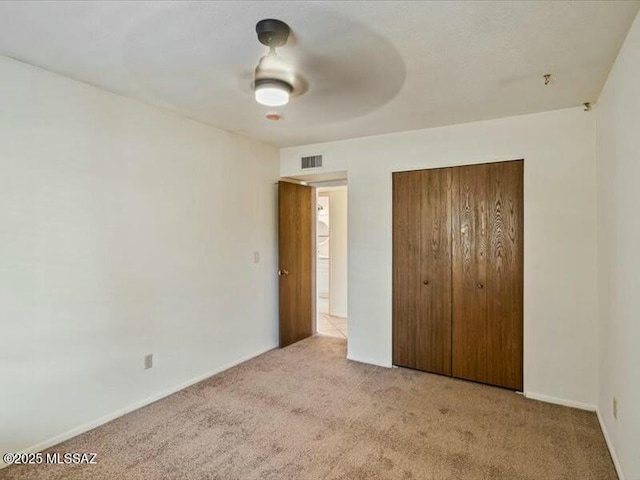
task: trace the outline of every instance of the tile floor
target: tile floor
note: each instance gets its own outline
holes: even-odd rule
[[[347,318],[334,317],[324,313],[319,313],[317,321],[317,334],[340,338],[347,338]]]

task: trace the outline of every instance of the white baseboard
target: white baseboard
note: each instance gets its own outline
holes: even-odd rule
[[[605,439],[608,449],[613,461],[619,480],[625,480],[625,477],[615,451],[602,416],[598,407],[594,405],[563,399],[545,395],[528,392],[524,392],[524,396],[531,399],[538,400],[550,403],[571,407],[595,412],[597,416],[601,430]]]
[[[360,363],[364,363],[378,366],[387,368],[391,368],[392,364],[391,363],[385,364],[387,363],[381,363],[377,361],[369,359],[367,359],[355,356],[348,354],[347,357],[348,360],[355,361]]]
[[[590,411],[596,412],[598,408],[594,405],[560,398],[532,392],[524,392],[523,394],[526,398],[569,407]]]
[[[206,379],[212,376],[258,356],[277,347],[277,345],[272,345],[261,349],[234,361],[215,369],[193,378],[172,388],[165,390],[106,415],[31,446],[17,453],[37,453],[102,425],[133,411],[143,407]],[[0,469],[7,467],[8,465],[0,461]]]
[[[608,448],[614,464],[619,480],[626,480],[622,470],[620,463],[618,459],[606,427],[606,426],[599,409],[596,409],[596,414]]]

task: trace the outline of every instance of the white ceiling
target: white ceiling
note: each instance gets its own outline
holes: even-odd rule
[[[595,101],[640,5],[638,1],[384,2],[224,2],[54,2],[4,2],[0,3],[0,54],[5,55],[191,117],[229,131],[240,133],[281,146],[288,146],[473,121],[562,108]],[[278,123],[263,118],[268,109],[255,103],[250,87],[253,69],[266,48],[257,42],[255,23],[264,17],[285,20],[294,32],[288,45],[277,51],[309,81],[309,90],[279,110],[283,117]],[[551,85],[544,87],[544,73],[552,73]]]

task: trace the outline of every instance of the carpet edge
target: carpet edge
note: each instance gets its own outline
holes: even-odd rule
[[[55,436],[23,449],[16,453],[37,453],[98,427],[118,418],[148,405],[171,395],[222,372],[254,358],[267,352],[277,348],[277,343],[260,349],[242,357],[234,361],[195,377],[171,388],[162,391],[151,396],[93,420],[73,428]],[[11,465],[0,461],[0,470]]]
[[[526,390],[523,394],[526,398],[564,406],[595,412],[597,409],[596,405],[551,396],[537,393],[533,392],[526,392]]]
[[[599,408],[596,408],[596,413],[600,427],[602,432],[608,449],[614,464],[619,480],[625,480],[624,474],[610,438],[608,431]]]

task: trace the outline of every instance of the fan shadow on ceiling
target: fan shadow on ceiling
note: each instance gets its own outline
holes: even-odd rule
[[[176,3],[152,15],[132,27],[123,50],[124,60],[137,85],[139,91],[149,102],[161,105],[214,125],[250,130],[252,121],[262,121],[265,108],[255,103],[252,86],[253,74],[257,61],[268,50],[256,41],[255,22],[266,17],[280,18],[293,29],[288,44],[278,49],[278,55],[301,75],[308,84],[307,91],[282,109],[290,128],[303,127],[350,120],[377,110],[396,96],[404,84],[406,71],[403,59],[390,42],[368,26],[331,11],[328,7],[310,2],[303,8],[288,8],[285,2],[258,9],[254,3],[234,2],[234,9],[226,8],[225,15],[216,14],[220,4],[202,2],[186,6]],[[153,33],[159,29],[166,32],[160,42]]]

